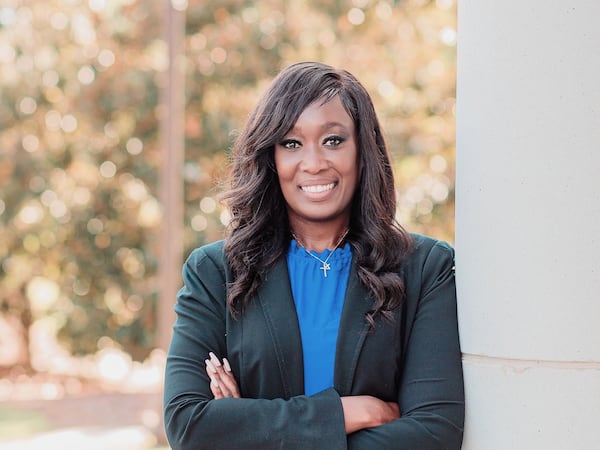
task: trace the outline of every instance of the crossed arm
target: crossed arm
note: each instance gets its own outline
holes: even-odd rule
[[[392,421],[400,417],[399,405],[394,402],[386,402],[375,397],[367,395],[358,395],[356,396],[345,396],[341,398],[346,434],[350,434],[365,428],[375,427]],[[205,359],[206,372],[210,379],[210,388],[215,400],[226,398],[240,398],[239,388],[229,363],[225,357],[221,363],[214,353],[210,352],[209,359]]]

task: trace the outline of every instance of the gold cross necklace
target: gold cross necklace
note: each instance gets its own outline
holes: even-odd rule
[[[319,269],[323,271],[323,274],[326,279],[327,275],[327,270],[331,270],[331,266],[328,262],[329,259],[342,242],[346,236],[349,232],[349,229],[347,229],[337,243],[333,249],[329,254],[325,260],[320,258],[309,251],[293,232],[291,233],[294,238],[299,245],[304,249],[306,253],[315,259],[322,263],[322,265]]]

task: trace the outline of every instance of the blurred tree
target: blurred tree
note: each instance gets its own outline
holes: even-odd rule
[[[155,236],[160,217],[156,195],[157,73],[164,65],[163,44],[149,30],[160,30],[159,16],[144,2],[71,2],[66,9],[62,1],[24,2],[15,1],[0,7],[0,79],[3,89],[0,106],[1,190],[0,299],[4,313],[44,322],[75,353],[96,352],[100,336],[108,336],[122,345],[137,358],[143,357],[152,346],[155,317],[156,288],[153,282],[157,266]],[[24,321],[24,336],[27,341],[27,325]]]
[[[76,353],[96,352],[106,336],[140,360],[153,346],[156,321],[159,207],[157,188],[159,160],[158,130],[160,77],[167,65],[166,45],[161,34],[162,11],[159,3],[134,0],[40,1],[4,0],[0,12],[0,311],[21,321],[25,337],[30,323],[41,323],[58,334],[67,348]],[[232,139],[265,86],[282,67],[298,60],[319,60],[351,70],[373,95],[395,164],[399,199],[398,219],[407,229],[453,240],[455,58],[455,2],[451,0],[415,0],[289,1],[191,0],[172,3],[186,9],[185,67],[186,73],[185,163],[181,173],[185,182],[185,254],[194,247],[221,237],[229,216],[215,198],[225,174]]]

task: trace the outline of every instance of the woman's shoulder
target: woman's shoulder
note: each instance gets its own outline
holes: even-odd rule
[[[224,267],[226,264],[226,260],[224,250],[224,240],[221,240],[203,245],[192,250],[187,259],[186,263],[192,265],[198,265],[209,261],[218,267]]]
[[[413,249],[404,259],[403,270],[406,277],[422,284],[429,284],[434,282],[442,274],[454,272],[454,250],[452,246],[446,242],[432,237],[419,234],[411,233],[413,241]]]
[[[413,241],[413,251],[409,254],[409,258],[423,259],[431,256],[432,252],[436,255],[454,257],[454,249],[450,244],[444,241],[436,239],[437,238],[415,233],[409,233]]]

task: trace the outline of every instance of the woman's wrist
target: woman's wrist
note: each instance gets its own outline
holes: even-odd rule
[[[359,396],[351,396],[341,397],[346,433],[349,434],[365,428],[373,427],[382,425],[400,417],[399,406],[395,403],[385,402],[375,397],[364,395]]]
[[[381,402],[374,397],[360,395],[362,396],[349,396],[341,398],[344,414],[346,429],[347,434],[366,428],[381,425],[376,419],[373,413],[376,408],[375,402]]]

